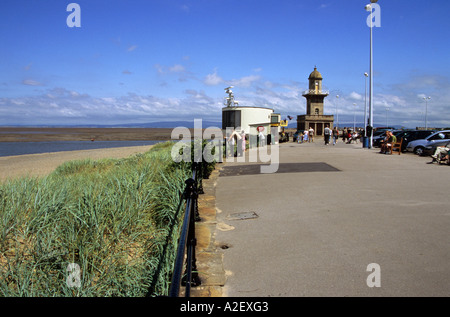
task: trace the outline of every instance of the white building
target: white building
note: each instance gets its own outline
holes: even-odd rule
[[[249,137],[250,147],[253,147],[256,143],[256,137],[261,129],[267,141],[278,142],[278,137],[280,117],[280,114],[275,114],[273,109],[261,107],[224,107],[222,110],[222,129],[226,132],[227,128],[244,130]]]
[[[222,128],[226,135],[230,134],[233,129],[239,130],[239,132],[243,130],[248,137],[250,147],[257,145],[257,137],[260,131],[263,133],[267,141],[271,143],[278,143],[278,138],[280,119],[280,114],[275,114],[273,109],[262,107],[245,107],[239,106],[239,102],[234,100],[234,96],[232,90],[233,86],[225,88],[228,97],[225,103],[226,107],[222,108]]]
[[[275,110],[267,108],[259,107],[226,107],[222,109],[222,129],[226,129],[228,127],[235,128],[239,127],[244,130],[248,134],[256,134],[258,125],[264,127],[264,131],[268,132],[271,122],[271,117],[274,111]]]

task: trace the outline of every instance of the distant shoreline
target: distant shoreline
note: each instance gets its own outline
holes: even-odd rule
[[[150,140],[161,141],[171,140],[172,128],[48,128],[42,127],[38,128],[16,127],[0,127],[0,142],[32,142],[55,141],[146,141]]]

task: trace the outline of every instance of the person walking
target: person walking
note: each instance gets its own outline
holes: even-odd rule
[[[308,136],[309,132],[306,130],[305,129],[303,136],[303,142],[306,142],[304,143],[308,142],[309,134]]]
[[[330,137],[331,135],[331,131],[327,124],[324,130],[324,135],[325,145],[329,145]]]
[[[343,132],[342,138],[344,143],[346,142],[346,139],[348,135],[348,131],[346,127],[344,127]]]
[[[334,127],[333,132],[332,130],[333,141],[333,145],[337,145],[336,144],[338,140],[339,134],[339,130],[338,132],[337,127]]]
[[[259,133],[259,145],[260,147],[265,146],[265,137],[263,133],[262,132],[261,130]]]
[[[242,156],[243,156],[246,150],[246,137],[245,130],[242,130],[241,133],[241,138],[240,143],[241,141]]]
[[[314,142],[314,130],[311,126],[308,132],[309,142]]]
[[[227,157],[234,157],[234,152],[235,140],[234,135],[235,137],[235,132],[233,129],[233,131],[229,137],[227,139],[226,152],[227,150]]]

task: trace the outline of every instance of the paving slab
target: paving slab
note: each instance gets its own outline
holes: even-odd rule
[[[250,162],[249,152],[245,162],[226,162],[221,165],[215,189],[216,221],[214,236],[216,245],[226,245],[223,254],[223,267],[226,277],[221,296],[238,297],[363,296],[449,296],[450,289],[450,199],[448,194],[450,167],[426,164],[431,159],[408,153],[387,155],[377,153],[378,149],[363,148],[361,144],[345,144],[340,142],[335,146],[316,141],[308,144],[284,143],[279,145],[279,173],[258,173],[259,162]],[[257,217],[239,218],[231,215],[256,213]]]

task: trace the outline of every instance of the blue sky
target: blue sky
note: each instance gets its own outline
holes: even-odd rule
[[[0,125],[67,124],[117,124],[202,119],[220,122],[226,86],[233,85],[235,96],[242,106],[262,106],[272,108],[284,117],[305,114],[305,99],[301,94],[307,87],[307,79],[316,64],[324,78],[323,85],[331,92],[325,103],[325,114],[334,114],[338,108],[340,122],[352,122],[355,114],[359,123],[363,121],[365,82],[364,72],[369,72],[369,27],[365,24],[369,13],[364,10],[367,0],[165,0],[1,0],[0,8]],[[379,0],[381,26],[374,28],[374,124],[394,124],[409,127],[424,126],[426,104],[422,97],[429,96],[427,115],[428,126],[450,127],[450,65],[448,61],[450,41],[449,1],[441,0]],[[65,10],[69,3],[77,3],[80,7],[81,27],[68,27],[66,20],[71,13]]]

